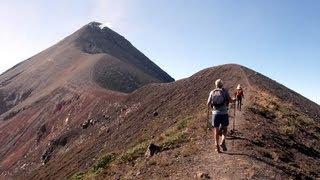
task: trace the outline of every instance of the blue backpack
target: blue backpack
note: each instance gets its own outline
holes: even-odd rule
[[[211,107],[219,108],[220,107],[226,104],[227,98],[226,100],[225,94],[223,90],[224,89],[217,88],[215,89],[214,89],[212,94],[211,97]]]

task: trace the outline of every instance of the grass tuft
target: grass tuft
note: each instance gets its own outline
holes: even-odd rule
[[[191,116],[189,116],[179,121],[178,122],[176,126],[176,130],[181,130],[187,127],[188,124],[191,119],[192,121],[193,117]]]
[[[269,109],[265,107],[255,103],[255,104],[252,105],[254,106],[249,107],[249,110],[256,114],[260,115],[266,118],[271,120],[277,117],[276,116],[273,112],[272,112],[268,110]]]
[[[102,157],[93,165],[92,169],[94,173],[98,172],[100,170],[105,168],[106,167],[115,160],[115,154],[113,153],[109,153],[107,154]]]
[[[165,137],[162,141],[161,143],[160,141],[160,146],[162,150],[170,148],[174,148],[175,147],[179,144],[183,142],[187,141],[188,137],[188,134],[185,132],[179,132],[170,136]]]
[[[86,174],[87,173],[82,172],[78,172],[76,173],[69,179],[74,180],[80,180],[84,179],[84,178]]]
[[[144,154],[147,148],[147,143],[143,142],[144,143],[141,143],[131,148],[130,148],[124,153],[120,156],[120,160],[121,162],[125,162],[132,161],[138,158],[138,157],[142,157]]]

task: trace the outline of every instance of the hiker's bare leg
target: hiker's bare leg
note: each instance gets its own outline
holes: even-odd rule
[[[218,145],[219,143],[219,127],[214,127],[214,135],[215,141],[215,145]]]
[[[221,144],[225,142],[226,137],[227,133],[227,127],[224,127],[222,133]]]
[[[223,130],[223,132],[220,145],[221,146],[223,151],[227,151],[226,143],[225,142],[227,131],[227,127],[224,127]]]
[[[219,153],[222,151],[220,151],[219,140],[219,127],[214,127],[214,131],[215,145],[215,149],[216,147],[215,151]]]

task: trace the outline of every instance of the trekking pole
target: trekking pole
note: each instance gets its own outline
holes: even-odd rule
[[[205,147],[207,146],[206,142],[207,144],[207,135],[208,127],[207,123],[208,125],[209,113],[209,106],[207,109],[207,118],[205,118]]]
[[[235,132],[235,127],[236,113],[236,102],[235,100],[234,107],[234,114],[233,127],[233,132]]]

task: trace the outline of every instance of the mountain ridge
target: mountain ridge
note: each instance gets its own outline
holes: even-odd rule
[[[110,102],[112,95],[97,101],[89,105],[91,113],[90,119],[94,119],[97,123],[83,130],[77,125],[82,121],[72,121],[77,116],[67,108],[81,109],[79,105],[85,96],[81,95],[79,100],[74,99],[59,111],[66,118],[71,118],[72,124],[66,125],[72,129],[53,138],[50,142],[58,142],[66,137],[66,146],[58,145],[52,152],[51,156],[44,166],[35,166],[24,162],[14,167],[17,171],[23,167],[28,167],[25,176],[12,176],[26,179],[43,178],[61,178],[70,177],[79,172],[84,172],[83,177],[90,176],[90,169],[103,154],[114,153],[117,158],[125,158],[126,149],[133,148],[140,144],[145,148],[144,144],[150,142],[158,144],[165,142],[177,133],[184,137],[181,141],[173,141],[166,151],[162,151],[149,160],[145,160],[142,153],[130,160],[126,160],[124,163],[115,161],[111,167],[102,168],[103,173],[93,176],[98,179],[109,178],[164,178],[173,177],[187,179],[193,176],[198,171],[204,171],[211,177],[229,178],[236,177],[259,178],[277,177],[288,178],[307,178],[318,177],[319,173],[316,166],[320,148],[316,140],[320,138],[319,133],[319,119],[315,119],[306,113],[298,113],[303,106],[292,107],[289,98],[279,101],[277,96],[273,96],[267,89],[261,88],[260,83],[271,82],[271,88],[280,86],[274,81],[269,80],[259,74],[240,65],[229,64],[205,69],[187,78],[170,83],[151,84],[144,86],[129,94],[120,95],[120,101],[115,98]],[[213,138],[205,136],[204,125],[206,118],[206,99],[209,92],[214,86],[214,82],[218,77],[224,80],[226,88],[232,91],[239,82],[243,85],[245,91],[244,112],[236,112],[236,134],[228,136],[227,144],[229,151],[225,154],[215,155],[212,149],[204,147],[213,145]],[[210,172],[213,165],[220,161],[224,161],[226,166],[230,166],[236,162],[244,166],[235,166],[233,170],[224,166]],[[291,130],[290,119],[293,115],[297,118],[296,130]],[[41,136],[39,142],[48,142],[49,137]],[[306,131],[309,132],[309,140],[302,140]],[[100,98],[107,95],[103,90],[98,94]],[[259,127],[259,131],[253,133],[250,129]],[[41,152],[48,152],[51,146],[47,146]],[[224,173],[219,172],[224,168],[228,168],[228,172]],[[319,113],[319,105],[314,109]],[[285,93],[288,89],[279,88]],[[36,163],[42,163],[39,158]],[[233,114],[229,120],[233,121]],[[292,147],[288,149],[292,140]],[[232,157],[237,156],[237,161]],[[202,165],[206,163],[208,167]],[[62,167],[65,171],[60,171]],[[50,125],[46,124],[49,129]]]
[[[292,108],[289,100],[277,101],[277,97],[270,96],[266,91],[255,86],[254,79],[258,74],[241,66],[235,65],[226,65],[205,69],[188,78],[167,84],[152,84],[142,87],[126,97],[121,108],[123,112],[119,111],[114,126],[108,126],[109,131],[99,130],[99,139],[91,138],[82,147],[84,152],[77,154],[77,157],[70,155],[75,160],[65,160],[73,163],[76,159],[83,158],[94,164],[93,157],[99,158],[105,154],[113,153],[120,159],[125,157],[126,151],[141,145],[145,148],[145,143],[152,142],[160,145],[174,136],[187,138],[173,141],[168,150],[163,151],[148,160],[143,157],[143,153],[133,157],[133,159],[120,162],[115,161],[110,167],[103,168],[102,173],[93,177],[98,179],[109,178],[136,178],[140,179],[151,178],[169,178],[190,179],[199,171],[203,171],[211,177],[228,178],[236,177],[257,178],[270,178],[275,177],[305,179],[319,176],[319,169],[313,164],[318,164],[319,146],[315,140],[319,138],[319,119],[305,120],[304,116],[310,118],[305,113],[297,114],[300,107]],[[245,97],[244,112],[236,112],[236,134],[228,136],[227,145],[229,149],[227,153],[215,155],[212,148],[205,148],[206,146],[213,147],[213,139],[210,134],[206,135],[204,128],[206,117],[206,98],[216,78],[222,78],[227,89],[231,90],[236,88],[237,83],[242,83],[246,93]],[[51,171],[58,165],[59,159],[54,159],[31,177],[52,177]],[[77,164],[62,166],[71,171],[53,177],[68,177],[83,171],[85,177],[90,174],[90,167],[73,169]],[[291,128],[290,122],[287,118],[295,115],[297,119],[295,133]],[[306,129],[308,129],[310,139],[302,141]],[[214,163],[225,162],[219,169]],[[87,154],[93,151],[97,152],[97,156]],[[249,76],[245,78],[247,74],[255,74],[255,76]],[[236,161],[243,166],[235,166]],[[234,116],[232,114],[229,120],[233,121]],[[279,86],[273,80],[273,86]],[[90,127],[95,130],[99,127]],[[121,144],[117,139],[122,139]],[[271,120],[278,123],[270,123]],[[252,129],[260,130],[252,132]],[[235,167],[232,170],[229,166]],[[303,125],[306,122],[308,126]]]

